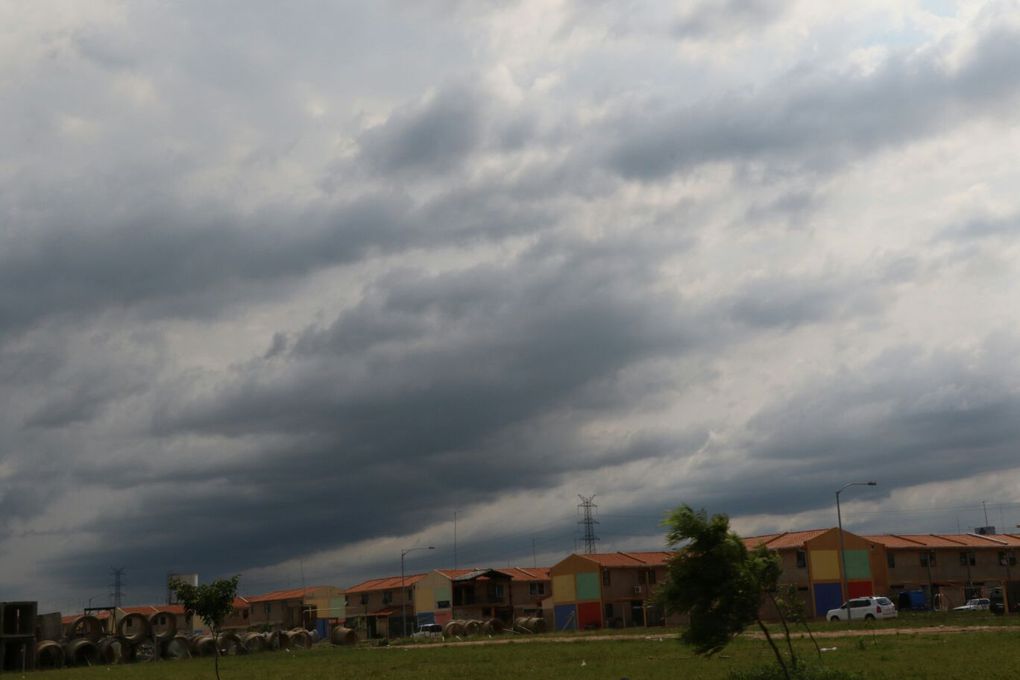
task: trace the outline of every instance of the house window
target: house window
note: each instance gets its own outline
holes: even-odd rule
[[[607,621],[611,620],[614,616],[614,611],[612,603],[606,603],[604,606],[604,617]]]
[[[920,554],[920,565],[925,567],[929,566],[934,567],[936,566],[936,555],[934,551],[928,551],[930,552]]]
[[[1016,566],[1017,563],[1015,555],[1012,553],[1008,553],[1005,551],[999,551],[998,556],[998,561],[1000,566]]]
[[[437,609],[450,609],[450,600],[440,600],[442,601],[437,601],[436,606]]]
[[[544,595],[545,593],[544,583],[540,582],[531,582],[529,585],[529,594],[532,596],[540,595]]]
[[[648,584],[656,584],[657,578],[654,568],[653,570],[649,570],[648,575]]]
[[[494,590],[495,600],[502,600],[504,596],[504,585],[495,585]]]
[[[360,597],[360,604],[363,605],[367,605],[369,601],[369,598],[368,593],[362,593]]]
[[[411,588],[407,588],[405,594],[405,600],[409,601],[413,600],[413,591]]]
[[[344,596],[344,601],[345,607],[351,605],[349,594]]]
[[[891,568],[895,568],[895,555],[891,552],[886,552],[887,563],[887,567]]]
[[[602,584],[605,586],[609,586],[611,582],[611,578],[610,573],[608,569],[602,571]]]
[[[803,550],[796,550],[796,568],[807,568],[806,552]]]
[[[963,566],[975,566],[976,563],[975,554],[974,552],[962,551],[959,553],[960,565]]]
[[[384,591],[382,595],[382,602],[384,605],[392,603],[393,598],[393,591]]]

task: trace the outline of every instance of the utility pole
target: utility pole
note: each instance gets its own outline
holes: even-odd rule
[[[122,590],[123,582],[122,578],[126,568],[120,567],[121,568],[111,567],[111,574],[114,580],[110,587],[114,590],[110,595],[113,607],[122,607],[122,600],[123,594]]]
[[[458,569],[457,544],[457,522],[458,510],[454,510],[453,539],[454,537],[453,548],[453,555],[454,569]]]
[[[592,502],[596,496],[594,493],[591,497],[577,496],[581,501],[578,507],[584,517],[577,523],[584,526],[584,550],[585,554],[594,554],[597,550],[597,543],[600,539],[595,535],[594,526],[599,523],[594,517],[594,511],[598,507]]]
[[[988,528],[989,524],[987,509],[987,501],[983,499],[982,503],[984,515],[984,526]]]

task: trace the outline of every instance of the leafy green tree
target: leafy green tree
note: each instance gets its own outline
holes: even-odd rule
[[[223,622],[233,611],[233,603],[236,597],[240,576],[236,575],[228,579],[220,579],[208,584],[194,586],[178,580],[171,581],[170,586],[185,609],[200,617],[216,639],[214,659],[214,667],[217,680],[220,680],[218,661],[220,656],[218,635]]]
[[[786,662],[759,614],[764,599],[776,590],[781,570],[779,559],[763,547],[750,552],[739,536],[730,530],[728,516],[714,514],[710,519],[704,511],[695,511],[687,505],[681,505],[672,511],[663,523],[667,528],[667,543],[677,550],[669,563],[667,580],[659,592],[659,598],[668,613],[688,614],[690,624],[681,636],[682,641],[692,646],[697,654],[710,656],[720,651],[737,635],[753,624],[757,624],[772,650],[785,677],[790,677]],[[792,664],[796,669],[796,658],[787,638]]]

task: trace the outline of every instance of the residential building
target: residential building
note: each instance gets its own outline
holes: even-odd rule
[[[346,625],[357,630],[362,637],[400,637],[405,630],[409,633],[414,630],[416,617],[414,604],[415,600],[414,593],[416,584],[427,574],[412,574],[403,576],[393,576],[367,580],[345,590],[345,617]],[[403,612],[407,613],[407,620],[402,625],[401,618]]]
[[[665,580],[668,560],[673,553],[665,551],[624,552],[589,554],[572,554],[549,569],[552,586],[553,621],[556,630],[663,625],[666,621],[662,609],[654,600],[654,591]]]

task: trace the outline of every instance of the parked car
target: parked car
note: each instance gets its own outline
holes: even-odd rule
[[[417,631],[412,634],[412,639],[418,640],[439,639],[443,639],[443,625],[433,623],[431,624],[422,624]]]
[[[829,610],[826,615],[827,619],[831,621],[862,620],[871,620],[897,617],[898,613],[896,608],[892,601],[885,597],[868,596],[850,599],[839,608]]]
[[[974,598],[967,601],[967,604],[953,608],[953,611],[978,611],[989,610],[991,607],[991,602],[989,598]]]

